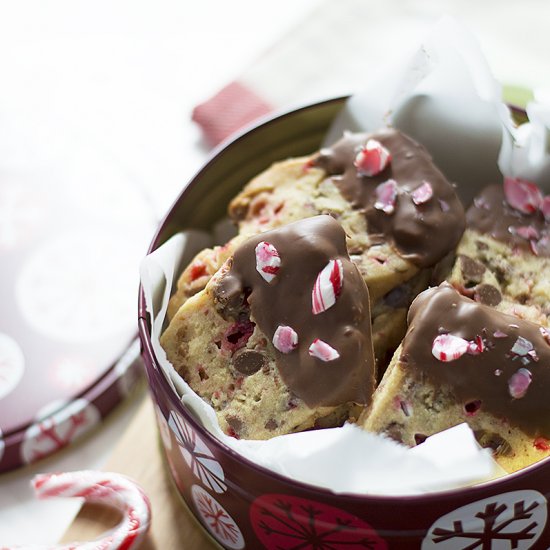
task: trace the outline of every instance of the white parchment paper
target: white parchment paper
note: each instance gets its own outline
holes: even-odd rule
[[[526,107],[531,123],[515,128],[509,108],[503,103],[501,86],[493,77],[475,37],[465,28],[453,19],[445,17],[437,23],[418,49],[398,66],[388,67],[387,74],[350,98],[328,132],[323,144],[327,145],[339,139],[344,131],[373,131],[385,125],[394,126],[421,142],[431,153],[435,162],[452,182],[456,183],[459,196],[468,205],[483,186],[502,180],[502,175],[526,178],[538,183],[545,192],[550,192],[550,96],[540,94]]]
[[[493,78],[474,37],[452,20],[443,18],[412,55],[399,66],[389,67],[387,75],[350,98],[328,132],[325,143],[329,144],[340,138],[344,130],[369,131],[390,124],[413,136],[427,147],[435,161],[457,186],[461,198],[467,203],[486,184],[501,180],[503,175],[532,179],[550,192],[550,107],[538,98],[526,108],[531,122],[519,128],[515,127],[507,107],[502,103],[500,86]],[[257,463],[289,477],[339,492],[402,495],[441,490],[471,484],[503,474],[488,451],[480,449],[468,426],[464,424],[431,437],[422,445],[409,449],[383,437],[368,433],[353,425],[276,437],[268,441],[236,440],[222,433],[212,408],[200,399],[172,368],[159,344],[159,337],[164,323],[167,303],[175,279],[181,268],[199,250],[215,239],[195,231],[176,236],[144,260],[141,275],[149,311],[153,320],[152,333],[153,348],[164,372],[182,401],[213,435],[238,452]]]

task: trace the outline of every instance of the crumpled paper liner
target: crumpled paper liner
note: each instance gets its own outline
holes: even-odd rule
[[[340,138],[344,130],[368,131],[390,124],[411,135],[425,145],[441,168],[457,186],[457,191],[466,205],[485,184],[502,180],[502,174],[531,179],[549,187],[550,158],[549,145],[550,109],[538,101],[527,106],[531,123],[516,129],[509,110],[500,100],[500,87],[493,78],[473,37],[455,22],[447,18],[439,22],[417,51],[398,67],[391,67],[386,76],[350,98],[328,132],[324,143],[329,144]],[[467,425],[461,425],[431,437],[412,450],[381,436],[368,433],[353,425],[276,437],[268,441],[237,440],[227,436],[220,429],[214,410],[193,392],[168,361],[158,341],[164,325],[167,304],[177,276],[185,264],[202,248],[220,240],[196,231],[189,231],[174,237],[144,260],[141,271],[142,283],[152,323],[152,345],[161,368],[184,404],[214,436],[233,449],[258,464],[294,479],[340,492],[364,494],[408,495],[463,486],[502,475],[502,471],[493,460],[489,451],[480,449]],[[334,468],[334,464],[346,464],[346,468]]]

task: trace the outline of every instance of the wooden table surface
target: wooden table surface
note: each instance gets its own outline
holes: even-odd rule
[[[145,550],[177,550],[181,549],[200,550],[212,550],[219,547],[204,531],[191,514],[177,493],[162,459],[152,402],[147,395],[133,420],[124,433],[103,470],[122,473],[136,480],[142,487],[151,500],[152,512],[152,526],[141,548]],[[118,523],[120,517],[118,512],[103,506],[85,504],[63,537],[62,542],[83,541],[92,540]]]

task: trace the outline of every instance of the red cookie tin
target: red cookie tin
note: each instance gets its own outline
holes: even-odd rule
[[[331,491],[291,480],[257,465],[237,454],[207,432],[179,400],[161,370],[151,344],[150,325],[143,294],[139,294],[139,328],[150,391],[155,404],[163,449],[172,478],[185,503],[210,535],[223,547],[229,549],[328,549],[470,550],[547,549],[550,545],[550,529],[547,500],[550,495],[550,463],[547,459],[514,474],[476,486],[423,495],[402,497],[390,496],[336,494]],[[208,229],[225,214],[227,204],[249,179],[276,160],[310,153],[318,148],[330,123],[345,101],[340,98],[311,105],[265,121],[217,150],[177,199],[158,230],[150,249],[155,250],[175,233],[183,229]],[[334,464],[335,468],[343,468],[346,464]]]

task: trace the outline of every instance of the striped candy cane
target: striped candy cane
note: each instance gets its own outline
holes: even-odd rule
[[[13,550],[128,550],[137,548],[142,541],[149,528],[151,520],[151,511],[149,499],[140,487],[130,479],[120,474],[88,470],[72,472],[40,474],[33,478],[32,483],[37,498],[44,499],[59,497],[82,497],[87,502],[104,505],[115,508],[122,513],[123,519],[117,526],[102,537],[90,542],[77,542],[53,546],[45,546],[13,547]],[[2,550],[12,550],[10,547]]]

